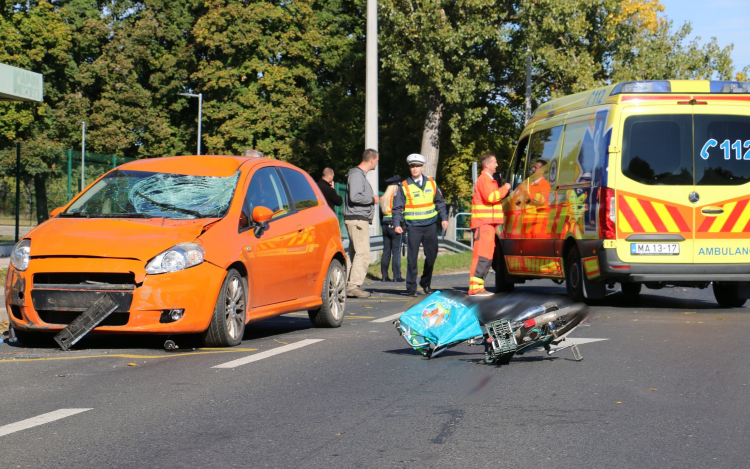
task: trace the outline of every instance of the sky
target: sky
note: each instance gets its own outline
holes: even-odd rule
[[[690,39],[700,35],[702,43],[708,42],[711,37],[716,37],[721,48],[731,43],[735,44],[731,56],[736,72],[750,64],[750,0],[714,0],[710,1],[702,0],[661,0],[660,3],[665,6],[664,16],[673,21],[673,28],[676,29],[688,21],[692,23],[693,29]]]

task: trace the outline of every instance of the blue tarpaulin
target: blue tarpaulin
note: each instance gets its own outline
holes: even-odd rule
[[[461,296],[453,294],[445,294],[438,291],[429,296],[403,313],[399,319],[401,328],[416,350],[426,355],[427,347],[418,345],[428,342],[436,347],[448,345],[483,335],[483,331],[479,324],[477,306],[463,302]]]

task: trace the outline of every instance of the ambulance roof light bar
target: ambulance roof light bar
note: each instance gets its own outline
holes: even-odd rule
[[[624,82],[616,85],[610,95],[625,94],[658,93],[672,93],[672,87],[671,82],[667,80],[652,80],[648,81],[642,81]],[[731,81],[710,81],[710,94],[746,94],[750,93],[750,83]],[[697,90],[693,93],[706,93]]]

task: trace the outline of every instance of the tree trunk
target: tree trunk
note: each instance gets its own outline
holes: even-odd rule
[[[437,170],[439,157],[439,143],[440,131],[442,120],[442,113],[443,103],[441,98],[438,93],[433,93],[428,100],[427,113],[424,126],[421,153],[426,159],[426,163],[423,173],[424,174],[435,179]]]
[[[46,184],[46,177],[42,175],[36,175],[34,178],[35,195],[36,203],[37,223],[40,224],[49,219],[49,215],[47,203]]]
[[[457,233],[455,229],[455,219],[458,212],[458,197],[452,196],[450,202],[448,205],[449,224],[446,233],[446,237],[452,239],[457,239]]]

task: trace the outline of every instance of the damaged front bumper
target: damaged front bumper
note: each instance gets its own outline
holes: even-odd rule
[[[45,258],[31,259],[28,270],[21,272],[10,266],[7,275],[5,289],[6,306],[11,323],[15,329],[30,331],[60,331],[105,294],[112,296],[118,304],[117,309],[101,324],[95,328],[95,332],[173,334],[202,332],[208,328],[226,271],[208,262],[177,272],[155,275],[146,275],[144,263],[137,259],[77,258]],[[168,312],[176,309],[185,310],[181,318],[175,321],[168,320]]]

